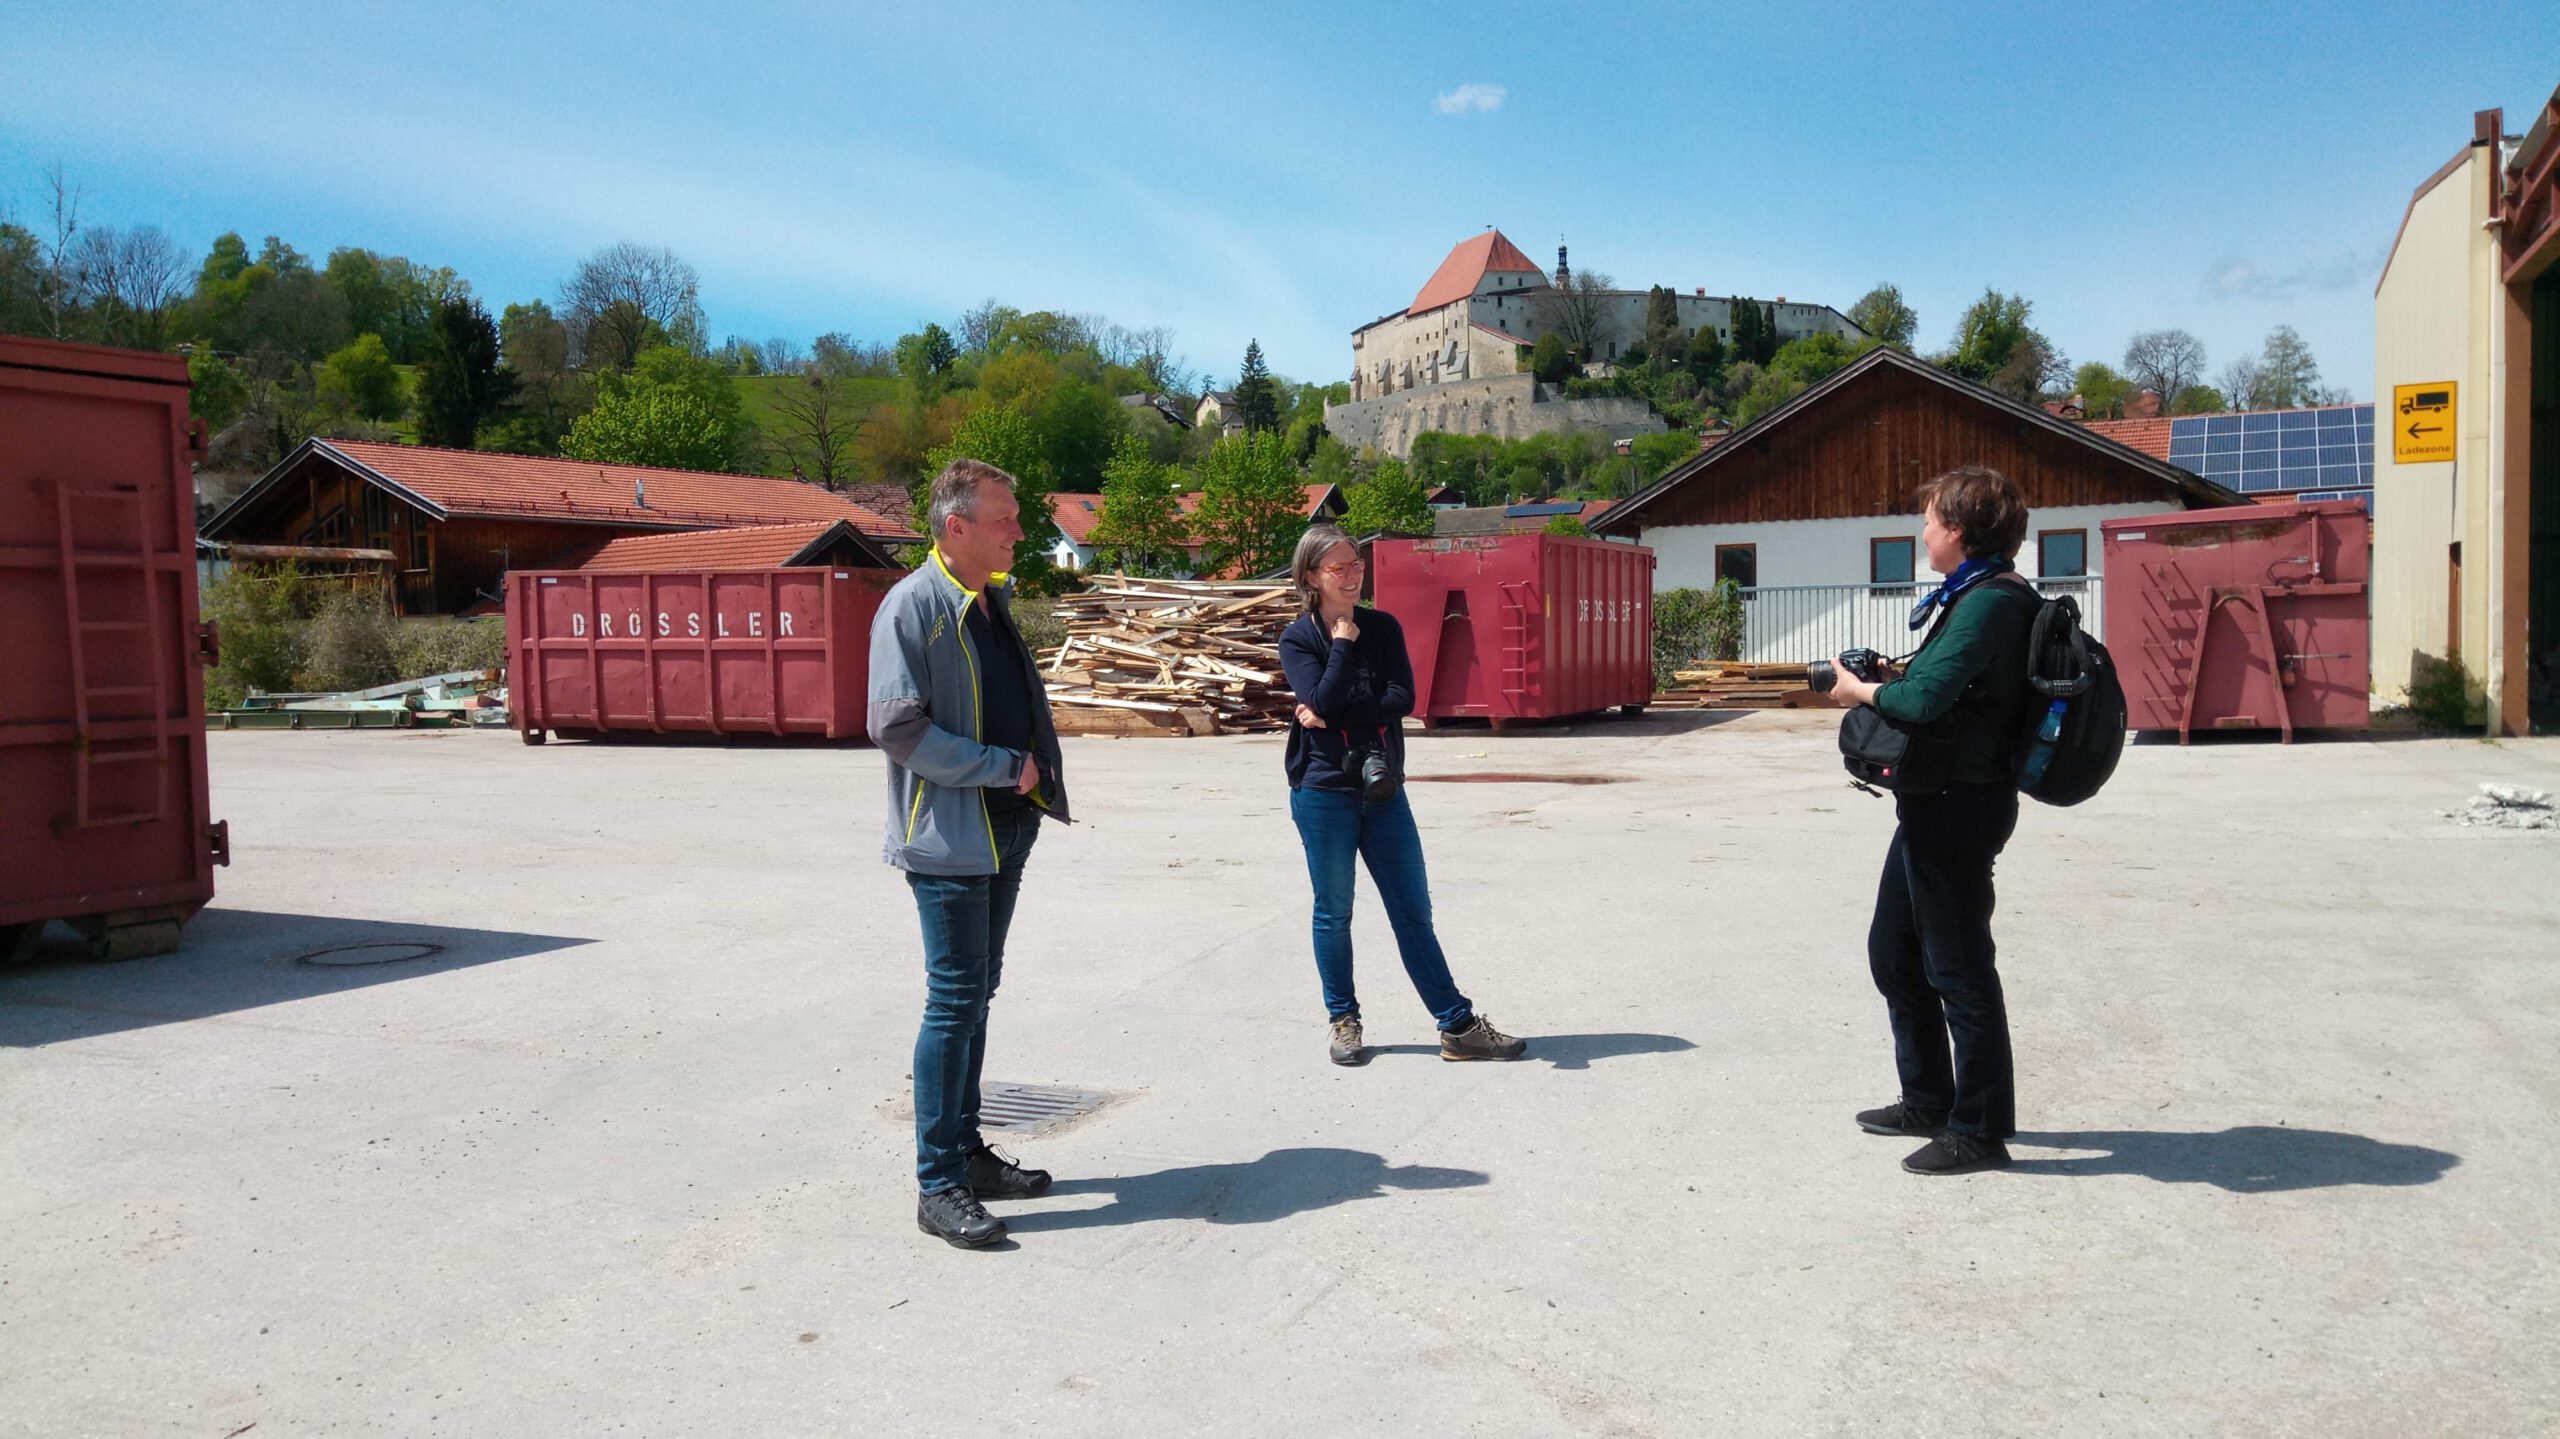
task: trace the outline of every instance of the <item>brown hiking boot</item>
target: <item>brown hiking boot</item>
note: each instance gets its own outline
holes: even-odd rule
[[[1488,1060],[1515,1060],[1526,1054],[1527,1041],[1500,1032],[1480,1013],[1466,1026],[1458,1030],[1441,1030],[1441,1057],[1447,1061]]]
[[[1353,1066],[1365,1064],[1367,1057],[1362,1026],[1359,1017],[1355,1015],[1333,1020],[1330,1025],[1329,1057],[1336,1065]]]

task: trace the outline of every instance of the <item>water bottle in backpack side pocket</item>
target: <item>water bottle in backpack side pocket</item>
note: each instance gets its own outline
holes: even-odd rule
[[[2057,697],[2049,702],[2046,714],[2036,730],[2036,740],[2029,753],[2019,779],[2018,788],[2030,791],[2041,781],[2059,743],[2067,701]]]

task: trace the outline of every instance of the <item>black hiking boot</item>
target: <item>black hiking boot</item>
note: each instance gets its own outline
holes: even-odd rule
[[[1939,1134],[1927,1145],[1905,1158],[1901,1166],[1908,1172],[1924,1175],[1959,1175],[2008,1167],[2013,1160],[2001,1140],[1946,1131]]]
[[[1007,1230],[1004,1221],[990,1214],[968,1188],[960,1187],[920,1196],[917,1211],[918,1228],[956,1247],[976,1249],[1004,1240]]]
[[[1005,1200],[1033,1198],[1045,1193],[1051,1187],[1052,1177],[1049,1172],[1021,1167],[1005,1154],[981,1142],[967,1151],[966,1158],[969,1188],[980,1200]]]

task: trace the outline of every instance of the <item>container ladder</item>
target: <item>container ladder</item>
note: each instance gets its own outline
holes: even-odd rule
[[[58,546],[63,586],[73,709],[75,802],[66,830],[156,823],[166,818],[166,775],[171,739],[163,627],[152,622],[159,564],[151,545],[149,501],[139,486],[84,491],[65,483],[57,490]],[[138,631],[148,635],[149,683],[98,686],[90,682],[89,636]],[[148,763],[154,766],[148,809],[101,813],[95,806],[95,780],[101,767]],[[133,518],[132,551],[79,549],[75,519],[79,505],[129,507]],[[83,574],[100,579],[133,571],[139,592],[132,619],[89,619],[83,612]],[[139,736],[102,743],[95,735],[98,707],[129,710],[131,702],[148,703],[151,733],[144,744]]]

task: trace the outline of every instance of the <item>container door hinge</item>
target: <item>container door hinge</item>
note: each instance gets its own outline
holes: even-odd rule
[[[209,667],[218,664],[220,646],[218,622],[207,620],[199,623],[197,637],[197,658],[202,665]]]
[[[230,837],[227,820],[213,822],[206,831],[212,865],[227,867],[231,859]]]

